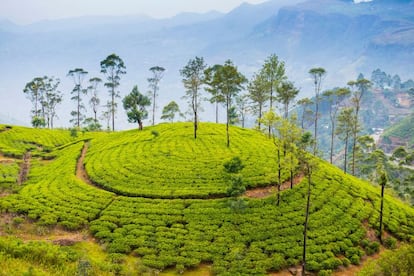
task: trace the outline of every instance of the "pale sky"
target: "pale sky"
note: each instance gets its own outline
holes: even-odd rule
[[[267,0],[168,0],[0,0],[0,19],[7,19],[18,24],[29,24],[38,21],[48,19],[57,19],[93,15],[130,15],[145,14],[157,18],[171,17],[181,12],[205,12],[215,10],[223,12],[227,12],[244,2],[248,2],[254,4],[265,2]]]

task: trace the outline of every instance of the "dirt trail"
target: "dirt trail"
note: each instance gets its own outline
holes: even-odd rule
[[[20,185],[27,181],[27,177],[29,172],[31,160],[31,154],[30,152],[26,152],[23,157],[23,161],[21,165],[20,171],[18,179],[18,184]]]
[[[84,166],[84,162],[85,156],[89,146],[88,142],[85,142],[83,147],[82,150],[81,155],[78,160],[77,164],[76,173],[76,177],[86,183],[90,185],[91,185],[95,186],[88,176]]]
[[[252,189],[245,192],[245,196],[249,197],[250,198],[264,198],[272,195],[276,193],[277,191],[277,187],[275,186],[266,186],[268,187],[258,188]],[[293,180],[293,185],[295,186],[300,183],[303,179],[304,178],[303,174],[298,174],[300,175],[295,176]],[[291,185],[290,179],[281,185],[280,189],[281,191],[285,190],[290,189]]]

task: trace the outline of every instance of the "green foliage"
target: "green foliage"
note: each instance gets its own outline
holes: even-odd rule
[[[64,248],[44,242],[37,242],[33,241],[26,243],[21,240],[15,238],[5,237],[0,237],[0,255],[18,259],[22,259],[46,267],[58,268],[62,268],[68,263],[76,261],[78,256],[72,249],[68,248]]]
[[[57,155],[56,159],[45,165],[38,164],[32,165],[29,176],[29,182],[16,194],[11,195],[5,198],[0,201],[0,208],[5,211],[14,212],[26,215],[32,219],[38,219],[39,225],[48,226],[58,224],[69,230],[74,230],[84,226],[98,215],[102,208],[108,204],[111,200],[112,195],[106,191],[98,190],[76,179],[74,175],[76,166],[76,162],[84,143],[75,143],[53,153]]]
[[[229,173],[239,173],[244,167],[240,158],[241,157],[233,157],[232,159],[224,163],[224,167],[226,172]]]
[[[413,144],[414,146],[414,138],[412,134],[412,130],[414,129],[414,114],[410,114],[398,123],[393,125],[385,131],[382,135],[383,139],[390,140],[391,137],[396,137],[402,139],[407,142],[407,146],[411,148]]]
[[[398,249],[391,251],[387,251],[381,255],[379,259],[370,261],[357,275],[364,276],[387,275],[414,275],[414,245],[412,244],[410,245],[405,245]]]
[[[17,182],[20,168],[19,167],[19,163],[16,161],[11,159],[6,162],[1,162],[0,160],[0,191],[7,190],[11,189]]]
[[[388,249],[396,249],[397,245],[397,240],[395,238],[391,237],[386,237],[388,238],[384,239],[384,247],[386,247]]]
[[[275,155],[275,148],[272,142],[256,131],[231,127],[234,142],[232,148],[228,149],[222,138],[226,134],[224,125],[204,123],[200,125],[199,134],[196,142],[191,136],[192,129],[190,123],[177,123],[175,124],[164,124],[145,129],[141,132],[133,131],[118,133],[102,139],[92,141],[85,160],[86,169],[93,182],[106,189],[127,196],[141,196],[157,198],[206,198],[210,196],[225,196],[230,185],[223,175],[223,161],[238,156],[243,162],[244,168],[241,174],[245,187],[267,186],[271,181],[276,163],[273,159]],[[156,131],[160,134],[157,139],[153,139],[152,131]],[[289,179],[287,175],[282,175],[283,180]],[[122,162],[114,162],[110,160],[122,160]]]
[[[244,186],[242,177],[240,176],[231,176],[230,181],[231,181],[231,185],[227,191],[227,195],[231,197],[236,197],[242,195],[246,190],[245,186]]]
[[[137,86],[135,85],[133,89],[130,94],[124,97],[123,102],[123,106],[127,113],[128,121],[131,123],[138,123],[140,131],[143,127],[142,121],[148,117],[148,113],[145,107],[151,105],[150,99],[146,96],[142,95],[139,91]]]
[[[169,121],[173,122],[176,115],[176,113],[180,113],[180,110],[178,104],[174,101],[172,101],[169,103],[163,108],[162,113],[161,119],[164,120],[169,120]]]

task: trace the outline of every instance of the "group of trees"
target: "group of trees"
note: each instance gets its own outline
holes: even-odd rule
[[[46,76],[42,77],[37,77],[25,85],[23,91],[33,104],[32,111],[31,109],[32,118],[31,122],[34,127],[46,127],[53,128],[54,119],[57,117],[56,110],[57,105],[62,102],[62,93],[57,89],[60,83],[60,79],[53,77]]]
[[[414,88],[414,81],[410,79],[404,82],[403,82],[398,74],[396,74],[392,76],[383,71],[378,68],[373,71],[370,79],[372,83],[374,88],[385,89],[390,89],[390,88],[398,91],[401,90],[409,90],[410,88]]]
[[[223,104],[226,114],[227,145],[230,146],[229,125],[240,121],[243,127],[246,115],[249,112],[257,116],[258,129],[262,129],[262,118],[265,111],[276,110],[275,102],[280,103],[283,107],[284,118],[287,118],[293,101],[299,92],[292,82],[288,81],[285,70],[284,62],[279,60],[276,55],[271,55],[265,61],[261,69],[254,75],[250,81],[241,73],[231,60],[224,61],[224,64],[216,64],[212,66],[207,65],[202,57],[196,57],[190,60],[187,64],[180,72],[186,92],[184,98],[187,99],[193,118],[194,126],[194,138],[197,139],[197,133],[199,117],[199,112],[203,97],[202,95],[203,89],[209,94],[208,101],[215,105],[215,120],[218,124],[219,110],[219,106]],[[268,135],[271,136],[271,127],[268,125]],[[247,87],[247,93],[240,93],[246,89]]]

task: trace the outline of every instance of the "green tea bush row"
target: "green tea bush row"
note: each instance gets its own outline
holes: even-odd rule
[[[7,188],[14,184],[18,183],[17,182],[20,168],[18,162],[14,161],[10,161],[12,162],[2,163],[0,161],[0,190],[4,189],[2,188]]]
[[[241,173],[244,184],[248,187],[266,186],[276,181],[275,145],[262,134],[256,131],[237,128],[232,128],[232,144],[230,148],[226,148],[224,126],[212,124],[201,124],[197,141],[192,138],[190,124],[186,123],[161,125],[142,131],[123,132],[122,135],[112,135],[100,140],[93,140],[89,149],[85,163],[89,175],[94,182],[108,190],[127,196],[140,196],[154,198],[205,198],[221,196],[225,196],[229,185],[222,167],[225,161],[235,156],[240,156],[245,167]],[[283,170],[283,180],[288,179],[288,172]],[[156,129],[160,136],[155,136],[150,133]]]
[[[141,257],[145,266],[161,269],[172,266],[190,268],[202,262],[213,262],[213,272],[219,275],[247,274],[261,275],[300,263],[302,250],[306,180],[305,183],[282,193],[280,206],[276,206],[274,197],[263,199],[243,199],[246,207],[242,212],[236,214],[231,207],[231,199],[201,200],[180,199],[170,200],[118,197],[108,208],[104,210],[99,218],[91,223],[90,229],[96,237],[107,243],[109,252],[126,253],[132,252]],[[378,210],[376,206],[379,201],[378,191],[362,182],[359,188],[354,189],[352,180],[338,171],[327,169],[315,174],[312,186],[311,211],[309,222],[308,249],[309,269],[315,271],[325,271],[334,270],[340,265],[359,264],[362,256],[379,250],[376,242],[360,243],[368,236],[362,221],[370,221],[372,217],[378,218]],[[408,236],[413,235],[414,230],[411,226],[414,212],[393,199],[387,198],[390,211],[384,215],[384,222],[394,222],[402,227],[391,231],[395,235]],[[391,225],[386,224],[386,229],[391,229]]]
[[[0,205],[3,211],[14,212],[27,215],[31,219],[38,220],[38,224],[45,226],[50,226],[58,224],[70,230],[74,230],[87,225],[89,221],[95,219],[101,211],[109,204],[113,196],[109,193],[88,185],[75,178],[75,172],[76,162],[84,143],[77,143],[59,151],[56,160],[50,162],[45,165],[38,165],[32,168],[29,177],[29,182],[22,188],[18,194],[14,194],[2,199]]]

